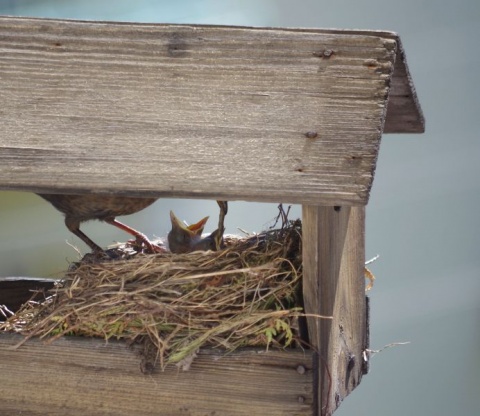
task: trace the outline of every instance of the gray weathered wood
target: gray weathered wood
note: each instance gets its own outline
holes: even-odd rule
[[[399,38],[388,32],[270,29],[205,26],[110,23],[3,17],[0,21],[0,86],[1,92],[0,167],[0,188],[44,192],[75,193],[124,193],[141,196],[168,196],[304,203],[366,205],[372,181],[388,98]],[[418,129],[419,112],[410,93],[407,105],[393,105],[410,87],[402,59],[396,61],[401,76],[392,88],[402,90],[390,100],[387,118],[395,119],[397,110],[405,112],[400,118],[410,117],[405,130]],[[394,132],[402,127],[393,121],[387,125]]]
[[[383,133],[423,133],[425,130],[425,121],[424,117],[407,63],[406,56],[400,36],[396,33],[387,31],[327,29],[284,29],[282,30],[307,31],[317,33],[344,35],[362,35],[379,36],[394,40],[397,44],[397,49],[394,70],[390,87],[388,103]],[[365,64],[374,68],[377,63],[370,61]]]
[[[364,228],[365,222],[364,207],[329,207],[303,206],[303,290],[306,313],[332,316],[333,320],[308,318],[308,325],[310,342],[318,354],[318,407],[320,415],[331,415],[341,402],[359,383],[364,372],[363,353],[368,348],[367,341],[364,265]]]
[[[391,84],[387,108],[387,113],[383,130],[384,133],[423,133],[425,130],[425,120],[418,99],[411,75],[406,60],[406,55],[401,41],[398,37],[397,46],[397,55]],[[389,117],[389,114],[395,114],[395,117]]]
[[[17,349],[12,349],[23,337],[0,334],[0,372],[2,376],[1,414],[56,415],[167,415],[171,416],[178,415],[312,415],[313,389],[312,353],[297,351],[284,352],[272,351],[244,350],[227,355],[204,351],[196,358],[188,371],[182,371],[175,367],[145,375],[140,372],[140,358],[122,342],[105,342],[97,339],[75,338],[64,338],[47,345],[37,339],[31,339]]]

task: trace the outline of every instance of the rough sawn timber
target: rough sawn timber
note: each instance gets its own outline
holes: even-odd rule
[[[234,416],[267,415],[312,415],[313,389],[312,353],[308,351],[273,351],[245,350],[226,355],[222,352],[202,351],[186,372],[172,365],[163,372],[157,370],[147,376],[140,371],[140,359],[136,352],[128,348],[124,342],[106,342],[100,339],[72,338],[66,337],[49,344],[37,339],[31,339],[17,349],[12,348],[24,338],[14,335],[0,334],[0,372],[2,376],[1,414],[56,415],[82,416],[87,415],[167,415],[171,416],[198,415]]]
[[[319,315],[330,316],[334,319],[308,319],[308,326],[310,341],[314,350],[318,351],[318,407],[320,415],[331,415],[343,400],[359,383],[368,366],[365,353],[368,347],[367,312],[365,292],[364,266],[365,252],[365,207],[327,207],[303,206],[303,241],[308,243],[303,244],[303,292],[306,311],[318,311]]]
[[[401,119],[410,118],[405,129],[422,130],[423,122],[403,61],[394,64],[400,50],[398,36],[389,32],[224,27],[212,26],[112,23],[4,17],[0,19],[0,76],[2,128],[0,134],[0,188],[48,193],[122,193],[141,196],[187,197],[319,204],[364,205],[368,200],[395,67],[402,73],[396,85],[403,100]],[[389,112],[391,131],[399,130],[394,111]]]

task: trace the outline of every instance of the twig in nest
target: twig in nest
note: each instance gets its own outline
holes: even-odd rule
[[[291,207],[291,205],[289,205],[286,212],[285,211],[282,203],[280,203],[277,208],[278,208],[279,212],[276,218],[274,223],[270,228],[270,230],[274,229],[277,225],[280,219],[282,220],[281,229],[283,229],[287,226],[288,222],[288,217]]]

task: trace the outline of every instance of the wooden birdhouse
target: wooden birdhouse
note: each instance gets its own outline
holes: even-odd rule
[[[141,197],[173,197],[303,204],[303,301],[307,318],[310,348],[291,350],[242,349],[226,355],[218,351],[202,350],[187,372],[173,366],[146,376],[139,371],[137,359],[124,343],[68,336],[51,344],[34,338],[15,349],[22,336],[0,333],[0,372],[9,381],[2,384],[2,409],[7,413],[154,415],[212,414],[219,415],[330,415],[360,382],[368,367],[368,323],[364,273],[365,255],[365,215],[382,133],[423,133],[424,122],[398,34],[379,31],[228,27],[218,26],[114,23],[2,17],[0,21],[0,87],[1,93],[0,144],[0,189],[45,193],[127,195]],[[37,284],[4,280],[0,304]],[[332,319],[315,319],[318,314]]]

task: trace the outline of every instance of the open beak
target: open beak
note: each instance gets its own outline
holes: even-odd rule
[[[202,219],[196,223],[189,225],[185,224],[176,217],[172,210],[170,212],[170,217],[172,225],[172,230],[181,230],[185,231],[193,237],[200,237],[209,218],[208,216]]]

